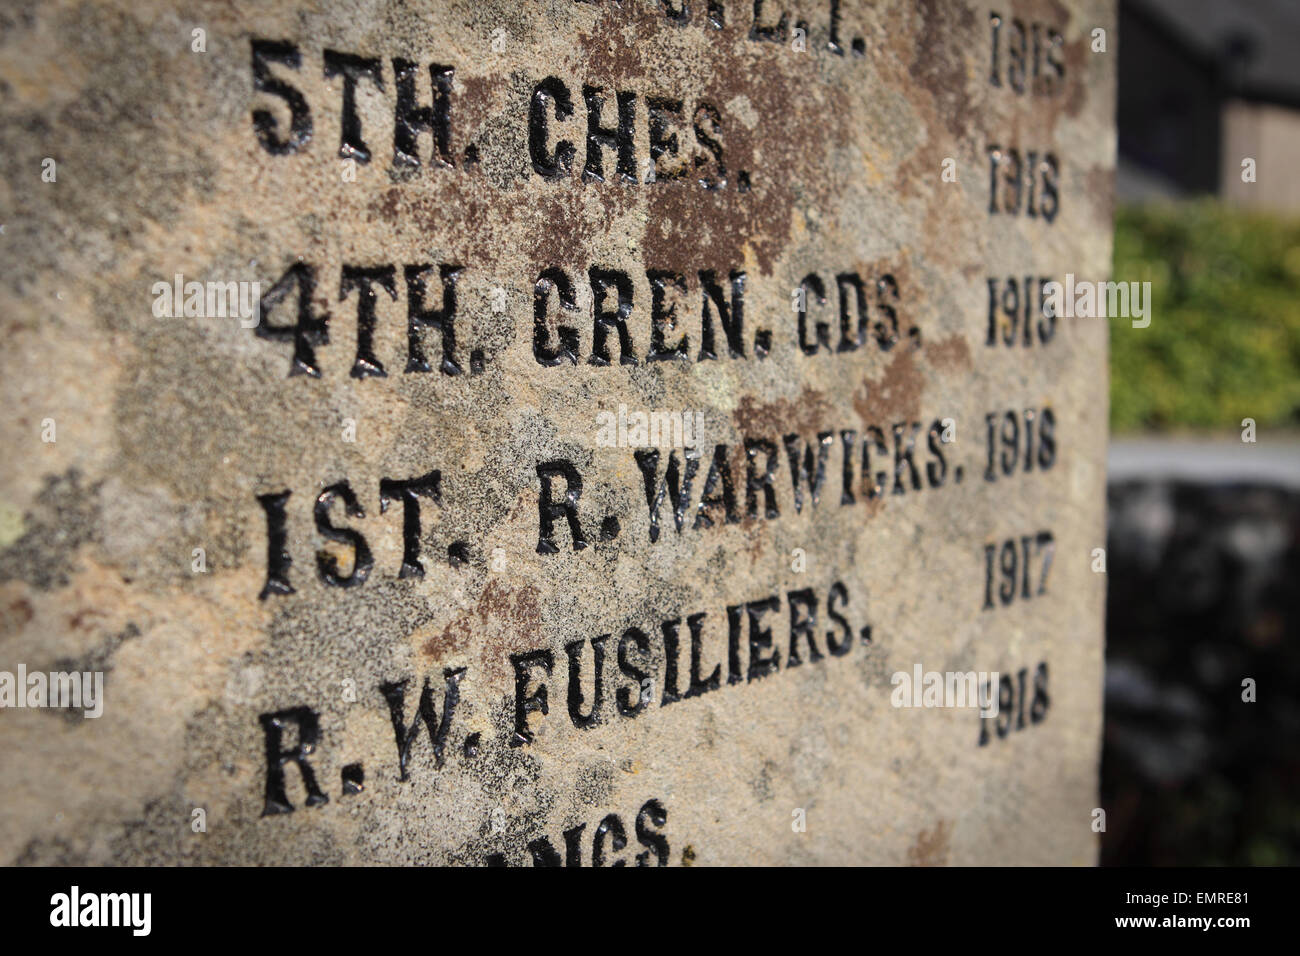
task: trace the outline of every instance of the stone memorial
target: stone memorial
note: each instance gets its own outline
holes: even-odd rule
[[[326,864],[589,865],[1094,863],[1101,699],[1108,323],[1050,304],[1109,276],[1115,135],[1115,12],[1112,0],[624,0],[225,3],[10,3],[0,33],[0,313],[4,320],[0,480],[0,860],[12,864]]]

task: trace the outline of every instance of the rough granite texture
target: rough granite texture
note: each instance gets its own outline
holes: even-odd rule
[[[280,864],[533,862],[526,844],[544,836],[562,857],[570,827],[586,865],[601,821],[615,813],[627,835],[603,834],[606,863],[658,852],[636,834],[638,810],[657,799],[670,864],[939,863],[1095,863],[1105,576],[1091,571],[1092,548],[1105,546],[1106,321],[1062,318],[1049,345],[986,346],[988,276],[1109,277],[1114,156],[1115,14],[1111,0],[1000,3],[994,8],[1061,31],[1064,84],[1054,96],[990,85],[988,6],[951,0],[842,3],[842,57],[829,52],[826,4],[789,12],[808,21],[808,51],[749,38],[754,5],[727,0],[721,30],[690,0],[687,24],[670,22],[661,3],[501,2],[10,2],[0,14],[0,323],[0,437],[0,670],[104,670],[103,717],[29,708],[0,710],[0,863]],[[598,446],[596,414],[618,408],[703,412],[697,500],[717,443],[729,444],[741,521],[676,531],[667,501],[652,545],[643,482],[631,448]],[[274,282],[297,260],[316,267],[315,309],[329,314],[329,343],[315,346],[321,377],[287,375],[292,349],[223,318],[156,318],[152,285],[170,279]],[[614,177],[615,150],[603,149],[605,182],[584,182],[587,84],[604,89],[603,126],[616,124],[614,90],[634,91],[637,177],[650,155],[646,97],[683,99],[679,149],[718,174],[691,121],[709,103],[729,182],[710,192],[692,178],[631,185]],[[1051,667],[1047,718],[981,745],[974,711],[891,707],[894,671],[1033,671],[1041,660]],[[790,292],[810,270],[824,279],[828,302],[809,309],[839,339],[835,274],[861,273],[877,320],[875,277],[894,277],[902,342],[810,357],[799,351]],[[394,57],[416,62],[419,103],[431,102],[429,63],[452,65],[450,169],[433,165],[431,135],[419,136],[420,168],[393,169]],[[458,264],[457,376],[440,375],[438,330],[422,333],[434,372],[407,374],[406,263]],[[321,735],[310,761],[330,802],[309,808],[297,768],[286,769],[292,813],[263,815],[267,746],[258,716],[300,705],[318,712]],[[383,682],[430,675],[440,717],[444,668],[465,668],[440,769],[422,726],[402,781]],[[302,65],[269,67],[307,97],[314,134],[298,153],[274,156],[258,143],[251,112],[270,109],[283,136],[289,110],[252,84],[250,39],[297,43]],[[990,144],[1060,157],[1056,221],[988,212]],[[1050,528],[1057,546],[1046,595],[984,611],[984,545]],[[1055,464],[986,482],[985,414],[1050,407],[1055,415]],[[316,532],[311,503],[323,488],[346,478],[366,516],[330,518],[365,534],[375,565],[361,587],[326,587],[315,552],[352,553]],[[576,286],[579,361],[543,368],[533,356],[533,285],[544,268],[561,267]],[[590,266],[626,270],[636,286],[629,328],[639,363],[593,366]],[[760,680],[727,683],[727,606],[775,597],[771,626],[781,668]],[[534,85],[552,75],[567,86],[575,111],[547,134],[576,144],[573,174],[546,180],[530,166],[528,111]],[[719,327],[716,361],[699,361],[701,270],[744,271],[744,359],[731,357]],[[557,554],[538,554],[538,463],[566,458],[585,478],[578,509],[590,546],[574,552],[563,516],[556,521]],[[358,292],[338,301],[341,266],[395,264],[397,300],[380,292],[373,346],[389,375],[354,379]],[[349,172],[339,155],[343,77],[324,77],[324,49],[380,59],[384,89],[360,80],[355,103],[372,159]],[[892,425],[917,421],[920,482],[927,486],[926,428],[943,417],[956,423],[943,487],[894,494]],[[442,506],[421,498],[423,579],[402,578],[402,503],[380,512],[379,482],[441,470]],[[703,672],[722,663],[720,689],[663,706],[663,620],[681,617],[680,686],[690,683],[689,615],[704,612]],[[509,655],[545,647],[554,653],[548,715],[529,714],[534,742],[513,748],[515,678]],[[691,362],[650,362],[650,268],[686,276],[668,342],[689,335]],[[820,502],[795,512],[784,435],[835,432]],[[607,634],[603,723],[579,730],[567,712],[568,642],[583,640],[584,707],[590,705],[592,639]],[[616,712],[618,638],[632,625],[649,637],[650,702],[634,720]],[[287,490],[292,594],[258,599],[267,575],[267,521],[256,496]],[[747,515],[743,437],[776,441],[778,518]],[[821,660],[788,667],[789,590],[814,589]],[[886,494],[863,500],[860,445],[870,425],[884,429]],[[843,581],[854,644],[842,658],[827,654],[827,593]],[[855,505],[840,505],[841,430],[857,430]],[[345,795],[340,772],[364,764],[364,791]],[[755,357],[755,330],[771,330],[771,355]],[[1110,52],[1089,51],[1093,28],[1108,30]],[[618,517],[619,535],[602,541],[603,516]],[[959,182],[941,180],[944,158],[955,158]],[[43,158],[57,161],[56,182],[41,181]],[[467,562],[448,560],[452,543],[467,542]],[[206,30],[206,52],[191,50],[193,28]],[[425,305],[442,301],[435,269]],[[292,296],[270,318],[292,321]]]

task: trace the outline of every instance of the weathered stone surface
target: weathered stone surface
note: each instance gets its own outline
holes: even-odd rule
[[[987,345],[990,284],[1109,272],[1115,60],[1088,39],[1115,22],[1110,0],[1001,3],[1000,61],[992,64],[990,8],[965,2],[724,4],[721,29],[694,0],[680,25],[656,2],[170,3],[9,3],[0,48],[2,352],[0,356],[0,671],[105,671],[103,716],[15,707],[0,712],[0,861],[49,863],[526,862],[571,838],[581,861],[693,863],[1093,863],[1105,579],[1089,566],[1103,541],[1107,326],[1100,320],[1058,318],[1051,338]],[[653,539],[638,449],[603,445],[598,416],[628,410],[702,413],[697,468],[680,531],[667,495]],[[296,321],[296,291],[266,309],[268,289],[294,269],[315,276],[310,305],[329,331],[298,341],[274,338],[222,317],[157,317],[155,282],[261,282],[263,331]],[[1011,730],[967,709],[891,707],[891,674],[923,670],[999,672],[1012,680]],[[309,807],[298,766],[286,765],[288,813],[266,814],[268,716],[297,708],[320,722],[310,764],[329,803]],[[405,680],[404,723],[413,721],[425,676],[439,727],[448,670],[458,690],[439,761],[421,724],[402,779],[386,686]],[[408,370],[411,286],[425,276],[424,309],[444,305],[441,266],[456,266],[455,374],[445,374],[439,328],[414,329],[430,370]],[[539,547],[540,466],[563,460],[581,475],[581,551],[558,511],[550,550]],[[446,77],[447,138],[414,128],[416,166],[401,162],[401,64],[411,61],[415,100],[438,126],[433,79]],[[613,325],[593,323],[592,269],[622,271],[631,280],[630,364]],[[595,726],[577,727],[569,705],[570,644],[580,641],[581,714],[592,706],[594,645],[604,634],[604,685]],[[530,743],[516,737],[516,654],[550,653],[553,669],[527,668],[523,698],[545,682],[550,712],[524,714]],[[284,493],[289,594],[268,587],[268,496]],[[354,571],[354,543],[322,535],[332,524],[361,532],[374,562],[363,584],[330,586],[317,552]],[[648,270],[667,270],[665,348],[688,336],[687,360],[649,361],[654,294]],[[791,463],[828,434],[825,486],[796,505]],[[1026,537],[1034,581],[1002,602],[1001,543]],[[732,475],[735,509],[698,507],[721,443]],[[861,346],[839,351],[841,296],[856,331],[857,295],[841,273],[861,277],[869,322]],[[792,294],[809,272],[807,325],[829,324],[827,347],[801,350]],[[573,282],[574,311],[549,288],[540,348],[534,345],[534,303],[548,268]],[[290,110],[275,80],[301,92],[312,124],[293,152],[263,145],[290,141]],[[421,576],[401,577],[409,502],[419,502]],[[369,280],[347,281],[354,268],[381,268],[369,347],[357,312]],[[692,695],[691,617],[701,613],[699,680],[719,666],[718,686]],[[632,117],[631,183],[618,162],[618,92]],[[815,660],[804,636],[789,650],[806,588],[816,609]],[[1006,177],[1011,149],[1039,173],[1015,201]],[[1011,18],[1024,22],[1029,80],[1015,83]],[[438,500],[387,485],[439,471]],[[589,85],[611,145],[588,148]],[[575,329],[576,359],[538,360],[561,341],[557,324]],[[313,511],[317,496],[345,481],[363,515],[348,517],[342,495]],[[570,172],[543,174],[561,140],[574,144]],[[677,620],[676,701],[664,651]],[[917,424],[915,471],[895,454]],[[540,101],[540,150],[530,151],[530,104]],[[1017,422],[1013,451],[1001,458],[1005,412]],[[1036,672],[1045,662],[1050,683],[1034,708]],[[759,480],[771,451],[773,507]],[[360,129],[344,129],[349,84]],[[997,557],[986,610],[986,545]],[[1048,531],[1055,556],[1040,592]],[[841,53],[828,48],[833,6]],[[614,277],[599,309],[615,311]],[[778,660],[765,669],[764,628]],[[343,782],[361,764],[361,793]]]

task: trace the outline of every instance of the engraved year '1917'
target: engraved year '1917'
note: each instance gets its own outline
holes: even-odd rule
[[[1042,530],[1033,535],[1024,535],[1001,542],[985,545],[985,588],[983,610],[995,609],[994,595],[996,590],[998,600],[1002,606],[1010,606],[1017,598],[1017,591],[1022,601],[1045,594],[1055,546],[1053,533],[1049,530]],[[1034,584],[1031,563],[1031,546],[1035,557],[1041,557],[1041,563]],[[995,588],[996,571],[1000,571],[1000,577]],[[995,554],[997,563],[995,572]]]

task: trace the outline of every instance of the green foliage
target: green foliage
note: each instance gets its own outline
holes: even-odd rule
[[[1113,278],[1117,281],[1151,281],[1151,326],[1135,330],[1128,319],[1111,318],[1111,425],[1114,430],[1185,428],[1240,428],[1242,419],[1252,417],[1260,428],[1300,426],[1300,220],[1234,209],[1209,200],[1122,208],[1117,212]]]

